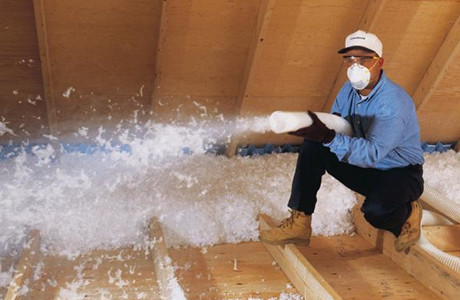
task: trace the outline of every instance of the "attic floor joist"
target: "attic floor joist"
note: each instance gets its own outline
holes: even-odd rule
[[[443,299],[454,299],[452,293],[437,296],[430,288],[438,288],[451,284],[450,279],[445,276],[432,275],[439,277],[432,280],[430,286],[423,284],[416,279],[404,268],[406,264],[400,261],[395,263],[391,257],[394,253],[388,254],[389,250],[382,252],[378,244],[373,244],[369,238],[369,232],[363,233],[364,228],[371,231],[370,226],[358,220],[359,233],[352,236],[320,237],[313,237],[310,247],[302,247],[291,244],[284,247],[265,244],[267,248],[276,259],[290,279],[295,283],[297,289],[308,299]],[[260,228],[267,228],[274,226],[274,222],[267,216],[260,216]],[[412,268],[422,270],[424,266],[420,266],[420,261],[412,260]],[[388,243],[395,241],[387,236]],[[432,266],[430,261],[427,265]]]

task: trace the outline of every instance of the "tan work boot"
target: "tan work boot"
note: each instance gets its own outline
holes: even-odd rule
[[[400,252],[406,249],[416,243],[419,239],[421,235],[421,221],[423,210],[420,201],[416,200],[411,203],[412,207],[412,211],[409,217],[403,225],[402,229],[400,234],[395,241],[395,247],[396,251]]]
[[[263,230],[260,232],[259,239],[270,244],[283,245],[287,243],[292,243],[300,245],[309,245],[310,241],[311,231],[311,216],[299,211],[293,210],[291,212],[291,216],[281,221],[280,225],[276,227],[269,230]]]

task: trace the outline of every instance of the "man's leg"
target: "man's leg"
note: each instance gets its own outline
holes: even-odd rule
[[[330,152],[328,148],[319,143],[314,142],[304,141],[301,147],[293,180],[290,199],[288,205],[292,209],[304,212],[310,216],[314,211],[317,200],[316,196],[321,184],[321,179],[326,171],[350,189],[364,195],[368,193],[371,179],[376,170],[357,167],[346,163],[340,162],[334,153]]]
[[[304,141],[301,147],[292,186],[291,195],[288,205],[292,210],[290,217],[282,221],[278,227],[267,230],[261,231],[259,237],[261,241],[276,244],[294,243],[308,245],[310,240],[311,232],[311,214],[313,213],[316,203],[316,194],[321,184],[321,178],[326,170],[332,169],[331,165],[334,165],[334,169],[338,175],[344,179],[349,178],[349,187],[363,193],[366,187],[365,174],[369,171],[351,165],[338,162],[337,157],[321,144],[314,142]]]
[[[343,184],[352,190],[364,195],[366,199],[361,209],[367,221],[374,227],[392,232],[395,236],[399,236],[403,225],[412,213],[413,202],[419,198],[423,191],[423,171],[421,166],[411,166],[386,170],[381,170],[369,168],[363,168],[341,162],[329,149],[318,143],[304,141],[301,148],[293,181],[291,195],[288,206],[293,209],[304,212],[308,215],[313,214],[317,199],[316,195],[321,185],[321,178],[326,171]]]
[[[405,168],[397,168],[384,171],[379,171],[376,175],[373,181],[370,192],[366,195],[365,201],[361,209],[367,221],[376,228],[387,230],[398,236],[404,223],[409,217],[412,211],[412,202],[418,199],[421,195],[423,191],[423,179],[421,166],[410,166]]]

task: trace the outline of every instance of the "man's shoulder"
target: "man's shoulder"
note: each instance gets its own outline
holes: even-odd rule
[[[395,93],[399,93],[403,95],[406,95],[410,97],[409,95],[402,86],[392,80],[385,74],[384,76],[383,74],[383,80],[384,80],[382,88],[382,92]]]
[[[413,102],[412,98],[411,97],[402,86],[396,83],[387,77],[386,77],[384,83],[381,88],[377,91],[376,96],[378,96],[378,98],[383,98],[383,100],[393,102],[391,101],[399,102],[399,104],[402,100],[404,102],[406,101]]]

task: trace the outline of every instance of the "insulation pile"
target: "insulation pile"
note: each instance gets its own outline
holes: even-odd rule
[[[214,124],[197,122],[181,126],[148,122],[144,124],[136,122],[130,130],[119,126],[117,133],[109,134],[101,127],[96,137],[89,137],[84,127],[78,129],[75,135],[91,144],[97,144],[100,150],[90,154],[77,152],[69,153],[61,146],[48,145],[31,147],[32,151],[18,150],[15,156],[0,161],[0,229],[0,257],[19,255],[27,234],[33,229],[39,229],[42,237],[41,251],[71,258],[95,249],[111,249],[133,245],[137,247],[148,247],[148,221],[156,216],[162,224],[167,246],[174,247],[186,246],[203,247],[218,244],[257,240],[258,236],[257,214],[264,213],[280,220],[288,215],[286,204],[289,197],[297,154],[273,154],[264,156],[228,158],[205,153],[209,148],[220,141],[228,141],[229,125],[224,119]],[[354,229],[351,219],[351,210],[356,202],[354,193],[326,174],[318,196],[318,202],[312,225],[314,235],[326,235],[351,234]],[[455,201],[460,202],[460,154],[450,151],[443,154],[426,155],[425,181]],[[249,130],[263,132],[268,129],[266,117],[239,121],[243,126],[236,129],[244,132]],[[8,285],[13,270],[4,270],[0,275],[0,286]],[[3,125],[2,133],[8,133],[8,127]]]

